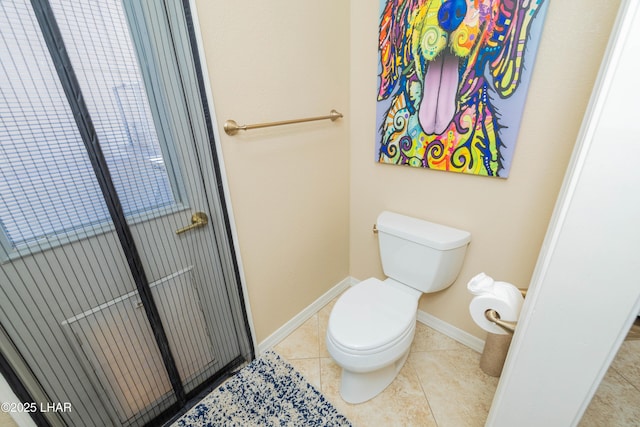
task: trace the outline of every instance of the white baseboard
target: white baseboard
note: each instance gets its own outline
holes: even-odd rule
[[[258,354],[262,354],[266,351],[271,349],[295,330],[327,304],[349,287],[358,282],[351,277],[347,277],[340,282],[304,309],[281,327],[258,344]]]
[[[482,352],[484,347],[485,342],[482,340],[436,317],[421,310],[418,310],[417,315],[417,320],[422,323],[443,334],[478,352]]]
[[[266,351],[271,349],[295,330],[327,304],[349,287],[361,281],[352,277],[347,277],[340,282],[308,306],[268,337],[258,344],[258,354],[262,354]],[[418,310],[416,320],[478,352],[482,352],[484,345],[484,341],[436,317],[421,310]]]

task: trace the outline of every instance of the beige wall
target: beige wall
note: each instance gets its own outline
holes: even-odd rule
[[[217,119],[220,126],[228,119],[247,124],[323,115],[334,109],[345,113],[346,119],[332,123],[328,121],[251,131],[232,137],[222,133],[221,141],[257,340],[261,341],[349,274],[348,234],[349,182],[349,3],[339,0],[304,2],[291,0],[251,1],[220,1],[198,0],[196,4],[210,77]]]
[[[473,234],[464,266],[456,282],[446,290],[422,297],[419,308],[482,339],[486,333],[475,325],[468,314],[470,298],[465,285],[472,276],[483,271],[499,280],[508,281],[520,287],[527,287],[592,88],[619,3],[593,0],[550,1],[509,179],[504,180],[378,164],[374,162],[376,74],[377,58],[378,2],[351,0],[351,147],[350,272],[356,278],[383,277],[378,255],[377,240],[370,230],[379,212],[387,209],[468,230]]]
[[[333,108],[345,113],[345,119],[336,123],[324,122],[252,131],[233,137],[221,134],[221,141],[257,339],[261,341],[346,276],[382,278],[376,239],[371,230],[379,211],[387,209],[469,230],[473,235],[463,270],[451,289],[423,297],[419,308],[475,335],[485,337],[466,314],[470,299],[465,282],[481,271],[524,288],[528,284],[590,93],[619,2],[582,1],[574,0],[550,3],[509,179],[503,180],[376,164],[374,160],[378,14],[378,3],[363,0],[302,2],[279,0],[267,2],[196,0],[218,123],[233,118],[241,124],[319,115]]]

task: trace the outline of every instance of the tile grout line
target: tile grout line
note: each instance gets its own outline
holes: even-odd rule
[[[410,368],[413,373],[413,374],[417,380],[424,397],[426,402],[429,409],[429,412],[434,422],[436,427],[440,426],[439,425],[434,412],[431,404],[428,397],[419,374],[417,370],[412,363],[409,363]]]
[[[640,393],[640,389],[631,381],[619,370],[611,366],[610,369],[617,373],[621,378],[633,388]]]

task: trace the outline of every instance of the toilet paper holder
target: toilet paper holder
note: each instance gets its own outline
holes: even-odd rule
[[[507,321],[501,320],[499,313],[495,310],[491,309],[485,310],[485,315],[486,319],[492,322],[500,327],[506,331],[510,333],[514,333],[517,322],[511,321]],[[527,291],[526,289],[519,289],[519,290],[523,297],[526,297]]]
[[[501,320],[498,311],[491,309],[485,310],[485,317],[490,321],[497,325],[506,331],[510,333],[514,333],[517,322],[507,321]]]

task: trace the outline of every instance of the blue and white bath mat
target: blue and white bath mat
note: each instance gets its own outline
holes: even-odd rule
[[[211,426],[236,426],[240,427],[257,426],[311,426],[334,427],[351,426],[350,422],[317,390],[311,385],[290,365],[273,352],[269,351],[242,369],[233,377],[212,392],[172,425],[172,427]]]

